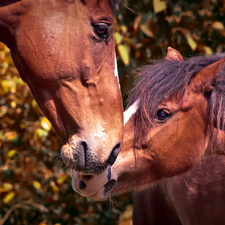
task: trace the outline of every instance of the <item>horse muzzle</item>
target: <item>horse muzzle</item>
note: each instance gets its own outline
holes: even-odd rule
[[[63,160],[66,165],[67,166],[76,171],[80,172],[80,174],[90,176],[94,175],[98,175],[104,172],[107,168],[112,166],[114,163],[119,153],[120,149],[120,143],[118,143],[113,147],[111,151],[106,151],[106,148],[104,151],[99,147],[98,146],[100,145],[93,145],[86,140],[77,138],[77,139],[73,138],[70,142],[64,145],[61,150],[61,155]],[[93,149],[99,149],[95,151]]]

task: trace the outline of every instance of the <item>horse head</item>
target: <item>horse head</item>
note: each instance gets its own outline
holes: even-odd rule
[[[124,113],[124,137],[120,153],[115,163],[110,170],[101,175],[101,179],[108,179],[108,186],[100,190],[98,196],[106,197],[113,193],[122,192],[133,190],[139,190],[148,187],[153,183],[185,172],[194,166],[205,154],[224,153],[225,139],[225,113],[224,109],[225,95],[225,78],[224,74],[225,62],[224,54],[216,55],[209,57],[195,57],[184,61],[182,57],[176,50],[169,48],[166,60],[158,62],[154,65],[143,67],[140,71],[139,81],[131,94],[127,109]],[[96,184],[92,182],[91,185]]]
[[[114,44],[114,20],[113,13],[115,5],[115,0],[26,0],[3,0],[0,4],[0,40],[10,48],[14,62],[22,78],[28,85],[39,106],[50,121],[63,142],[61,154],[65,164],[73,169],[80,176],[90,176],[99,174],[113,164],[119,152],[123,131],[123,122],[122,101],[116,67]]]

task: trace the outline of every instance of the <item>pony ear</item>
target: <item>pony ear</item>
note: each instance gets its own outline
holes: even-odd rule
[[[210,91],[214,88],[213,85],[213,81],[223,68],[224,66],[225,68],[225,57],[223,57],[223,58],[216,62],[208,66],[202,70],[197,73],[192,79],[189,85],[189,89],[190,89],[195,92],[205,92]]]
[[[176,50],[170,47],[168,47],[168,50],[165,60],[170,60],[183,61],[183,58],[180,53]]]

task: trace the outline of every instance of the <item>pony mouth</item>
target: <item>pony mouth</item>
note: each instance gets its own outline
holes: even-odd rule
[[[116,180],[112,179],[114,180],[111,180],[104,185],[105,190],[104,191],[103,196],[104,194],[104,198],[108,198],[112,190],[116,183]]]
[[[103,200],[109,197],[116,183],[116,179],[106,176],[109,174],[104,174],[95,176],[91,176],[91,177],[86,179],[86,176],[83,176],[78,172],[72,169],[72,186],[75,192],[85,197],[87,197],[93,200]]]
[[[110,197],[110,194],[112,190],[116,183],[116,180],[111,180],[108,182],[95,193],[94,194],[89,196],[84,196],[87,197],[95,201],[103,201]]]

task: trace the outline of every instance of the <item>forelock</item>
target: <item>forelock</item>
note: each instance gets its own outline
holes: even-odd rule
[[[134,72],[137,74],[137,84],[132,91],[129,99],[127,107],[131,106],[139,98],[139,107],[135,116],[135,129],[139,131],[144,129],[145,126],[147,130],[151,124],[151,120],[153,119],[156,114],[159,105],[163,100],[172,99],[178,95],[182,98],[185,91],[190,81],[195,74],[212,63],[216,62],[222,58],[225,54],[219,54],[208,57],[204,56],[200,56],[187,59],[180,61],[157,60],[153,61],[152,65],[148,65],[138,69]]]

